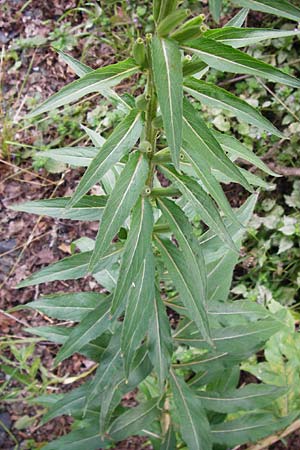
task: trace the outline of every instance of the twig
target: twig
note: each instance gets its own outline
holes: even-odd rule
[[[296,177],[300,177],[300,168],[296,167],[286,167],[277,165],[274,163],[269,163],[268,165],[271,170],[280,175],[286,176],[287,177],[291,176]]]
[[[272,95],[274,99],[278,102],[293,116],[295,120],[299,122],[300,120],[300,119],[285,103],[269,88],[260,78],[256,77],[256,80],[263,86],[266,91]]]
[[[19,319],[18,319],[12,315],[6,312],[1,309],[0,310],[0,316],[1,314],[9,318],[10,319],[15,321],[23,325],[24,326],[28,327],[29,326],[28,323],[25,322]]]
[[[300,428],[300,419],[298,419],[293,423],[284,431],[280,434],[270,436],[266,439],[262,440],[257,444],[248,448],[247,450],[263,450],[268,448],[273,444],[281,440],[290,434],[294,432]]]
[[[0,258],[14,252],[15,251],[19,249],[24,247],[26,244],[26,243],[17,246],[13,248],[12,249],[0,254]],[[51,230],[37,236],[30,241],[33,242],[47,235],[48,234],[52,233],[52,230]]]
[[[8,166],[18,170],[20,172],[24,172],[29,174],[37,178],[39,178],[46,181],[51,184],[56,185],[57,185],[58,182],[53,181],[38,174],[36,174],[25,168],[20,168],[14,164],[9,162],[2,159],[0,159],[0,163],[1,163]]]

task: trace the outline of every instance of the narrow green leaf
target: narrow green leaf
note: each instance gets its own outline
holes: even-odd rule
[[[174,450],[176,447],[176,435],[174,431],[172,426],[170,425],[162,443],[161,446],[160,450]]]
[[[80,323],[73,328],[67,340],[58,353],[55,360],[56,367],[61,362],[76,352],[79,352],[82,347],[102,334],[110,327],[109,311],[111,299],[109,297],[106,301],[102,301],[96,308],[85,316]]]
[[[234,3],[240,6],[246,7],[254,10],[272,14],[299,22],[300,20],[300,9],[290,3],[286,0],[234,0]]]
[[[242,411],[246,411],[258,409],[270,406],[275,399],[286,393],[287,389],[283,387],[261,384],[249,384],[242,388],[231,391],[225,393],[207,392],[196,391],[197,398],[200,398],[205,409],[222,413],[235,413],[240,410]]]
[[[111,313],[114,315],[119,309],[122,304],[125,303],[127,293],[136,275],[139,270],[149,248],[149,244],[153,227],[153,214],[151,205],[148,199],[144,197],[140,197],[137,202],[133,210],[132,215],[130,228],[127,240],[124,248],[117,285],[115,290],[111,309]]]
[[[227,26],[226,28],[208,30],[204,33],[204,37],[207,38],[216,40],[235,48],[245,47],[251,45],[258,43],[264,40],[282,38],[292,36],[297,36],[300,34],[300,30],[280,30],[276,29],[254,28],[241,28],[231,27]]]
[[[224,151],[229,154],[230,157],[241,158],[252,163],[254,165],[266,173],[274,177],[278,177],[279,176],[270,169],[260,158],[256,156],[254,152],[250,150],[244,145],[235,138],[231,136],[215,131],[213,131],[214,136],[220,144]]]
[[[73,166],[80,167],[87,167],[91,163],[93,159],[98,153],[98,149],[91,147],[63,147],[65,148],[52,149],[41,152],[36,153],[37,156],[44,157],[52,158],[53,160],[62,162]]]
[[[81,77],[89,73],[93,72],[93,69],[90,67],[77,60],[71,56],[60,50],[56,49],[56,50],[60,57],[79,77]]]
[[[292,87],[299,88],[300,86],[300,80],[285,73],[268,64],[254,58],[249,55],[222,43],[211,39],[201,38],[200,40],[187,43],[183,48],[194,53],[202,59],[207,64],[213,68],[224,72],[228,72],[238,74],[247,74],[265,78],[273,82],[278,83],[285,84]]]
[[[296,419],[298,414],[297,412],[288,416],[280,418],[273,416],[270,414],[247,414],[237,419],[214,425],[213,424],[211,433],[214,442],[231,447],[250,442],[256,442],[266,436],[285,428],[289,425]]]
[[[127,378],[132,364],[134,353],[139,346],[147,331],[150,318],[153,314],[154,303],[153,299],[155,295],[154,284],[155,270],[153,253],[151,249],[149,248],[148,252],[141,265],[140,269],[136,274],[134,281],[132,282],[130,290],[127,297],[127,302],[125,312],[125,317],[123,323],[121,342],[121,347],[124,357],[124,365]],[[148,245],[150,246],[150,241]]]
[[[243,23],[244,23],[247,16],[249,12],[249,9],[245,8],[243,8],[231,19],[224,25],[224,28],[229,27],[238,27],[238,28],[242,27]]]
[[[261,345],[274,334],[282,329],[282,323],[273,319],[262,320],[248,325],[246,330],[241,330],[240,326],[233,327],[217,328],[211,330],[212,340],[215,346],[216,352],[225,352],[237,356],[244,353],[243,352],[257,349],[258,350]],[[209,348],[205,338],[196,333],[196,326],[191,323],[189,325],[177,331],[174,339],[179,342],[183,342],[191,346],[199,348]]]
[[[81,125],[81,127],[86,133],[92,142],[95,147],[102,147],[106,140],[97,132],[83,125]]]
[[[229,92],[211,83],[208,83],[204,81],[193,78],[188,78],[184,84],[184,90],[202,103],[211,107],[226,110],[232,111],[239,120],[254,125],[259,128],[267,131],[281,138],[286,138],[283,134],[267,119],[256,109],[250,105],[250,104]]]
[[[201,283],[199,288],[198,270],[193,265],[193,261],[186,255],[177,248],[168,240],[155,236],[155,242],[162,256],[163,260],[184,304],[186,306],[188,315],[193,319],[205,337],[207,341],[211,342],[207,314],[204,303],[204,299],[201,299],[200,295]]]
[[[139,138],[142,130],[142,125],[140,115],[134,110],[132,110],[115,129],[109,137],[89,166],[82,178],[75,193],[70,201],[69,206],[70,208],[74,206],[91,187],[101,180],[101,179],[115,163],[116,163],[126,154],[131,150]]]
[[[171,150],[172,159],[175,167],[179,168],[179,157],[182,135],[182,100],[183,96],[182,83],[183,80],[181,58],[179,48],[175,41],[167,39],[161,39],[154,37],[152,43],[152,53],[154,77],[159,103],[161,111],[168,144]]]
[[[120,327],[118,327],[116,332],[113,335],[106,349],[103,354],[101,359],[101,363],[97,369],[96,373],[91,383],[87,397],[86,395],[85,410],[89,404],[103,392],[110,387],[112,380],[115,380],[115,375],[119,373],[122,379],[123,373],[123,363],[121,355],[120,342]]]
[[[175,236],[180,248],[182,251],[188,265],[191,264],[195,270],[195,275],[197,271],[198,273],[196,277],[198,281],[197,286],[199,293],[199,297],[204,305],[207,300],[207,276],[205,268],[205,263],[201,248],[194,235],[192,226],[183,212],[180,207],[170,200],[161,198],[162,199],[158,199],[158,204],[171,229]]]
[[[54,342],[58,344],[63,344],[66,342],[72,331],[72,328],[68,327],[58,326],[44,326],[40,327],[36,327],[26,328],[25,331],[29,333],[34,334],[43,338],[49,341]],[[102,337],[97,338],[81,348],[80,353],[84,355],[88,358],[94,361],[99,362],[100,358],[107,346],[109,339],[108,334],[100,336]]]
[[[234,222],[237,223],[236,217],[219,182],[220,180],[225,182],[232,181],[231,177],[227,177],[222,173],[216,170],[211,170],[201,155],[198,147],[191,147],[186,143],[189,141],[184,141],[182,150],[185,157],[190,164],[181,163],[181,167],[183,172],[194,177],[201,182],[204,188],[217,203],[224,214]]]
[[[209,0],[209,8],[210,12],[212,15],[213,19],[217,22],[219,22],[220,17],[222,8],[223,0]]]
[[[154,303],[154,311],[153,315],[150,319],[148,337],[149,357],[152,362],[158,378],[161,390],[163,389],[164,383],[168,377],[170,368],[171,358],[173,351],[173,345],[169,321],[165,308],[161,299],[159,291],[156,291],[156,295],[153,297]]]
[[[190,450],[212,450],[211,435],[208,421],[200,399],[196,397],[195,393],[189,388],[183,380],[177,377],[172,370],[170,379],[174,402],[176,407],[176,412],[179,418],[181,434],[187,445]]]
[[[139,434],[141,430],[145,428],[149,425],[157,418],[159,414],[158,405],[159,399],[155,398],[132,408],[127,411],[115,419],[108,430],[108,435],[115,441],[119,441],[133,435]]]
[[[81,450],[85,449],[92,450],[96,450],[105,445],[106,447],[110,442],[107,440],[101,440],[99,433],[99,426],[96,420],[95,423],[88,424],[84,427],[70,432],[62,437],[47,444],[44,448],[46,450]]]
[[[237,168],[229,159],[208,128],[201,116],[195,109],[189,101],[185,100],[184,103],[183,130],[183,141],[185,150],[196,149],[200,152],[204,160],[211,169],[217,169],[229,176],[238,183],[245,187],[247,189],[251,191],[251,187],[240,173]]]
[[[77,279],[82,277],[86,275],[88,266],[91,256],[91,252],[83,252],[85,253],[76,254],[69,257],[63,259],[55,263],[50,265],[43,269],[35,273],[18,284],[16,288],[21,288],[37,284],[59,280],[64,280]]]
[[[107,198],[106,196],[84,196],[76,203],[72,209],[66,209],[66,206],[70,200],[70,197],[55,198],[43,200],[36,200],[10,206],[10,209],[39,215],[44,215],[56,218],[77,220],[94,221],[100,220],[106,204]]]
[[[68,280],[81,278],[88,274],[88,266],[93,252],[83,252],[63,259],[35,273],[18,284],[17,288],[27,287],[27,286],[59,280]],[[122,247],[113,247],[101,258],[97,262],[95,273],[110,267],[118,260],[120,252],[122,251]]]
[[[143,154],[135,151],[130,157],[125,167],[117,180],[115,187],[108,200],[103,214],[96,240],[95,247],[90,263],[89,270],[94,271],[95,267],[97,263],[109,246],[111,242],[130,213],[131,209],[135,205],[142,190],[144,188],[149,169],[147,160]]]
[[[129,77],[138,71],[138,67],[132,58],[127,60],[108,66],[97,69],[84,75],[78,80],[76,80],[64,87],[57,93],[50,97],[27,116],[28,117],[32,117],[78,100],[84,96],[93,92],[97,92],[101,93],[102,88],[106,89],[116,85],[125,78]]]
[[[62,398],[57,401],[53,404],[50,404],[47,413],[43,417],[43,424],[44,424],[56,417],[63,415],[72,415],[75,417],[82,418],[83,412],[84,401],[88,393],[89,389],[89,382],[76,388],[71,391],[64,394]],[[53,395],[49,395],[50,399]]]
[[[37,310],[50,317],[62,320],[69,320],[76,322],[80,321],[102,301],[107,297],[105,295],[94,292],[77,292],[75,293],[45,296],[44,296],[37,300],[26,304],[25,306],[35,310]]]
[[[191,60],[192,61],[184,61],[183,66],[183,76],[184,78],[195,74],[203,73],[208,70],[208,66],[199,58],[194,55],[193,56]]]
[[[201,218],[211,229],[215,231],[224,242],[231,248],[236,251],[235,247],[230,236],[227,231],[225,226],[213,201],[197,182],[189,177],[183,175],[179,175],[175,170],[170,167],[165,165],[162,169],[163,173],[167,176],[182,193],[185,197],[194,207],[196,214],[199,214]]]
[[[62,60],[80,77],[82,77],[87,74],[93,72],[92,68],[82,63],[71,56],[65,53],[60,50],[56,50],[59,54]],[[121,104],[123,111],[127,111],[131,109],[130,105],[121,97],[114,91],[111,88],[102,86],[101,87],[101,94],[109,100],[113,100],[117,102],[120,107]]]
[[[137,387],[147,376],[152,371],[152,366],[149,359],[147,350],[145,344],[138,349],[136,353],[128,380],[127,381],[125,375],[122,370],[115,374],[115,377],[111,379],[110,385],[106,387],[101,396],[100,426],[100,432],[101,434],[105,433],[111,420],[112,414],[124,395]]]

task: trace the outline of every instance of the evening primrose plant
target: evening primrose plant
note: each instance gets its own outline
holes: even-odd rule
[[[100,221],[96,240],[82,238],[76,243],[78,252],[37,272],[19,284],[19,288],[57,280],[71,280],[90,275],[102,286],[102,291],[68,293],[46,296],[26,305],[55,319],[74,322],[74,326],[52,326],[32,328],[27,331],[62,345],[54,361],[57,366],[77,351],[96,363],[88,380],[65,395],[46,395],[36,400],[48,409],[42,423],[64,414],[74,417],[72,432],[48,444],[45,449],[77,450],[107,448],[132,435],[147,436],[154,449],[187,448],[191,450],[224,449],[259,439],[288,426],[297,417],[297,413],[281,414],[271,405],[287,392],[287,388],[264,384],[242,384],[239,365],[262,349],[269,338],[287,327],[284,309],[272,311],[251,301],[229,301],[228,296],[242,238],[256,203],[255,186],[261,186],[261,179],[235,164],[237,157],[250,162],[270,175],[276,176],[257,156],[232,136],[216,131],[204,121],[195,102],[231,111],[240,120],[283,139],[284,135],[254,107],[226,90],[205,80],[210,69],[259,77],[299,89],[300,80],[250,56],[239,49],[267,39],[298,35],[299,31],[242,28],[248,10],[241,10],[224,28],[208,29],[203,16],[191,17],[189,10],[179,8],[176,0],[154,0],[153,11],[156,32],[137,39],[131,58],[94,70],[63,53],[62,58],[80,77],[56,93],[33,111],[31,117],[77,101],[85,95],[96,92],[107,98],[121,111],[119,123],[106,139],[93,130],[85,128],[93,146],[50,149],[44,155],[72,166],[88,167],[72,196],[31,202],[15,206],[15,210],[64,219]],[[249,192],[249,197],[238,210],[232,210],[220,183],[238,183]],[[136,81],[142,74],[147,80],[145,91],[135,98],[127,93],[119,94],[113,88],[133,75]],[[138,406],[129,408],[122,403],[122,396],[139,387]],[[289,11],[289,17],[297,21],[300,11],[281,0]],[[268,0],[251,0],[241,6],[266,5]],[[90,195],[89,191],[98,183],[101,187],[101,195]],[[193,225],[200,219],[205,232],[200,235]]]

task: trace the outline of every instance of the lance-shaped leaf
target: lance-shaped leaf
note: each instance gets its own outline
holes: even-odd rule
[[[199,113],[195,109],[189,101],[185,100],[184,103],[183,130],[183,138],[185,150],[189,149],[198,150],[204,160],[211,169],[217,169],[219,170],[246,188],[251,191],[251,188],[245,179],[238,170],[237,168],[229,159],[206,125]]]
[[[186,306],[188,315],[193,319],[205,337],[205,339],[211,342],[207,314],[203,300],[200,295],[202,284],[198,277],[199,272],[197,268],[193,266],[194,260],[190,259],[189,254],[185,254],[177,248],[168,240],[155,236],[155,243],[157,246],[174,284],[179,293],[183,303]]]
[[[287,389],[283,387],[261,384],[249,384],[242,388],[227,392],[226,393],[208,392],[197,391],[196,394],[197,398],[200,398],[205,409],[222,413],[235,413],[240,410],[245,411],[253,410],[263,408],[269,406],[276,399],[286,393]]]
[[[296,88],[300,88],[300,80],[287,74],[272,66],[248,55],[239,50],[212,39],[202,38],[200,40],[187,43],[183,48],[194,53],[202,59],[205,63],[214,68],[223,72],[227,72],[239,74],[247,74],[265,78],[272,82],[285,84]]]
[[[133,435],[138,434],[145,428],[149,425],[158,417],[160,413],[158,407],[159,398],[155,398],[132,408],[127,411],[115,419],[109,428],[107,434],[115,441],[119,441]]]
[[[102,218],[96,239],[95,248],[91,260],[89,268],[93,272],[99,260],[104,254],[111,242],[130,213],[131,209],[135,204],[145,184],[148,173],[148,164],[147,160],[143,154],[136,152],[131,155],[125,167],[121,173],[112,192],[109,197]]]
[[[297,36],[300,34],[300,30],[281,30],[271,29],[245,28],[225,27],[227,28],[207,30],[204,34],[204,38],[214,39],[223,43],[231,46],[237,48],[244,47],[250,45],[255,44],[264,40],[282,38],[292,36]]]
[[[247,16],[249,12],[249,9],[247,8],[243,8],[231,19],[224,25],[224,28],[229,27],[236,27],[241,28],[246,19]]]
[[[100,220],[106,204],[107,198],[106,196],[84,196],[79,201],[72,209],[65,209],[70,199],[69,197],[55,198],[43,200],[36,200],[10,206],[10,209],[39,215],[44,215],[56,218],[78,220],[93,221]]]
[[[199,297],[201,301],[205,304],[207,300],[207,276],[205,267],[205,263],[201,248],[194,235],[192,226],[181,208],[172,201],[162,198],[158,200],[158,204],[172,231],[173,232],[186,260],[190,261],[192,265],[198,273],[197,277],[198,281]]]
[[[69,203],[68,207],[73,207],[90,188],[95,184],[100,181],[103,176],[107,173],[109,169],[131,150],[139,138],[142,130],[141,115],[134,110],[132,110],[115,129],[106,141],[86,171],[79,184],[75,193]]]
[[[80,78],[88,73],[89,73],[93,72],[93,69],[85,64],[77,60],[70,55],[69,55],[62,51],[57,49],[58,50],[56,50],[60,57]]]
[[[100,426],[100,433],[103,434],[107,429],[109,423],[110,423],[113,412],[120,402],[123,396],[137,387],[149,374],[152,369],[152,365],[149,359],[146,345],[142,345],[137,351],[132,365],[131,372],[127,381],[123,371],[121,369],[111,380],[110,385],[106,387],[104,391],[102,391],[101,399]]]
[[[94,147],[63,147],[65,148],[52,149],[37,153],[36,155],[42,157],[46,157],[54,159],[55,161],[59,161],[73,166],[80,167],[87,167],[91,163],[93,159],[98,153],[98,149]]]
[[[123,323],[121,341],[121,348],[124,355],[124,365],[127,378],[133,359],[134,353],[139,346],[147,331],[150,318],[153,314],[153,310],[154,306],[153,299],[155,295],[154,284],[155,270],[153,253],[151,249],[149,248],[148,252],[141,265],[140,270],[136,273],[136,277],[132,283],[127,297],[127,301],[125,313],[125,317]]]
[[[79,79],[74,81],[61,89],[60,91],[49,98],[28,115],[28,117],[32,117],[78,100],[88,94],[95,92],[101,93],[102,88],[106,89],[116,85],[125,78],[129,77],[138,71],[138,67],[132,58],[127,60],[108,66],[97,69],[84,75]]]
[[[70,432],[62,437],[47,444],[44,448],[46,450],[82,450],[84,449],[95,450],[106,447],[109,443],[108,439],[103,440],[100,438],[98,421],[95,420],[91,423],[87,423],[84,427]]]
[[[77,279],[85,276],[88,272],[88,266],[93,252],[83,252],[63,259],[35,273],[18,284],[18,288],[59,280],[66,280]],[[115,246],[100,259],[97,262],[95,273],[108,268],[111,268],[114,263],[118,260],[122,248]]]
[[[58,344],[63,344],[66,342],[72,331],[72,328],[68,327],[58,326],[42,326],[38,327],[25,328],[26,332],[39,336],[49,341],[54,342]],[[108,344],[109,340],[109,334],[105,334],[98,338],[97,338],[81,348],[80,353],[84,355],[88,358],[94,361],[99,361],[101,356],[106,348]]]
[[[222,8],[223,0],[209,0],[209,10],[213,18],[216,22],[219,22],[221,12]]]
[[[211,434],[214,442],[231,447],[244,444],[250,442],[256,442],[260,439],[273,433],[285,428],[293,422],[297,417],[297,413],[293,413],[288,416],[280,418],[274,416],[270,414],[247,414],[237,419],[218,424],[212,426]]]
[[[132,215],[130,228],[127,240],[125,245],[121,263],[117,285],[115,290],[111,309],[111,313],[114,314],[119,310],[119,308],[126,300],[127,293],[140,268],[148,250],[153,226],[153,214],[151,205],[149,201],[146,197],[140,197],[137,202],[133,210]]]
[[[154,310],[153,315],[150,319],[149,326],[148,339],[149,355],[159,380],[160,388],[163,389],[164,383],[169,374],[172,353],[173,351],[173,345],[169,321],[166,312],[165,307],[160,297],[160,292],[156,290],[156,294],[153,298],[154,304]]]
[[[217,203],[222,211],[232,222],[237,223],[237,219],[221,186],[219,181],[223,182],[225,179],[225,182],[232,181],[232,177],[227,177],[219,171],[210,169],[206,162],[201,155],[197,148],[188,144],[188,141],[184,141],[182,149],[184,155],[190,164],[185,163],[181,163],[182,172],[197,178],[201,183],[205,189]]]
[[[83,125],[81,125],[81,127],[86,133],[92,142],[95,147],[102,147],[105,142],[105,139],[97,132]]]
[[[116,374],[121,374],[121,378],[123,375],[123,364],[120,346],[120,327],[118,327],[116,332],[113,335],[106,349],[103,354],[101,359],[101,363],[98,368],[90,386],[89,391],[86,397],[85,410],[93,400],[95,398],[104,391],[111,385],[112,381],[116,379]]]
[[[20,288],[32,285],[48,282],[59,280],[63,280],[76,279],[80,278],[86,275],[88,266],[91,256],[92,252],[84,252],[63,259],[35,273],[18,284],[17,287]]]
[[[212,450],[212,445],[211,436],[208,421],[200,399],[196,397],[195,393],[187,386],[185,382],[177,377],[173,371],[171,371],[170,381],[173,398],[176,408],[176,412],[179,418],[181,434],[189,449],[190,450]]]
[[[179,157],[182,135],[182,100],[183,96],[182,81],[183,81],[182,70],[181,57],[179,48],[176,42],[168,39],[162,39],[154,37],[152,43],[152,52],[154,79],[159,103],[163,119],[164,127],[168,144],[171,150],[172,159],[175,166],[179,168]]]
[[[254,152],[250,150],[244,145],[235,138],[231,136],[215,131],[213,131],[214,136],[220,144],[224,151],[229,154],[230,157],[243,159],[251,163],[266,173],[274,177],[278,177],[281,176],[272,171],[260,158],[256,156]]]
[[[160,450],[172,450],[176,448],[176,435],[172,426],[170,425],[167,432],[161,445]]]
[[[299,22],[300,20],[300,9],[290,3],[286,0],[233,0],[236,5],[245,7],[254,10],[272,14]]]
[[[86,65],[72,57],[72,56],[65,53],[60,50],[57,50],[62,60],[80,77],[82,77],[87,74],[93,72],[94,69]],[[110,100],[114,100],[120,105],[122,105],[123,110],[127,111],[131,109],[130,105],[121,97],[114,91],[108,87],[101,86],[101,94],[105,97]]]
[[[82,418],[83,414],[83,408],[85,399],[89,391],[90,384],[89,382],[82,385],[65,394],[55,402],[51,402],[48,408],[47,412],[43,417],[42,423],[44,424],[56,417],[63,415],[72,415],[75,417]],[[97,405],[96,404],[95,398],[93,406]],[[52,395],[49,395],[49,396],[51,400]]]
[[[211,330],[211,336],[217,352],[225,352],[235,355],[243,354],[243,352],[257,349],[268,339],[274,334],[282,329],[283,326],[281,322],[273,319],[269,319],[263,320],[247,325],[247,329],[243,329],[239,326],[232,327],[216,328]],[[174,335],[174,339],[179,342],[183,342],[191,346],[199,348],[209,348],[206,340],[199,335],[196,331],[196,326],[192,324],[188,326],[184,327]]]
[[[74,353],[80,351],[82,347],[99,336],[101,336],[110,326],[109,311],[111,299],[109,297],[106,301],[102,301],[96,308],[85,316],[79,324],[75,326],[67,340],[58,353],[55,362],[56,366],[62,361],[70,356]]]
[[[185,81],[184,90],[202,103],[211,107],[232,111],[239,120],[254,125],[260,129],[262,129],[282,138],[284,135],[267,119],[257,110],[245,101],[225,90],[213,84],[201,80],[197,80],[193,78],[190,78]]]
[[[183,68],[183,77],[187,77],[196,74],[201,73],[205,73],[206,70],[208,70],[208,66],[199,58],[194,55],[190,61],[184,61]]]
[[[179,189],[188,201],[192,204],[195,211],[208,226],[218,234],[221,239],[231,248],[236,252],[236,249],[230,236],[220,216],[217,208],[214,202],[195,180],[183,175],[179,175],[172,167],[164,165],[162,169],[163,173],[172,181],[175,187]]]
[[[62,320],[67,320],[77,322],[81,321],[89,312],[93,311],[98,304],[106,298],[105,295],[94,292],[77,292],[75,293],[45,296],[44,296],[37,300],[26,304],[25,306],[39,311],[50,317]]]

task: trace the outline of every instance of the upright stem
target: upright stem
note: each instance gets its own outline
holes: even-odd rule
[[[149,164],[150,166],[149,175],[147,181],[148,186],[152,187],[155,165],[152,160],[156,149],[156,138],[157,133],[156,129],[152,126],[153,120],[156,116],[157,106],[157,101],[154,82],[153,75],[151,58],[150,45],[149,40],[148,42],[147,48],[148,54],[148,64],[149,62],[147,85],[147,91],[146,95],[149,100],[148,105],[146,112],[145,131],[145,138],[151,145],[151,152],[148,153]]]

